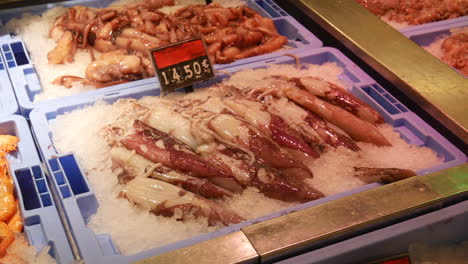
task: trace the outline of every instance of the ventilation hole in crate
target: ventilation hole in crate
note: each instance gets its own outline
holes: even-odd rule
[[[52,205],[52,201],[49,193],[45,193],[40,195],[41,197],[42,203],[44,207],[47,207]]]
[[[23,69],[24,74],[26,75],[31,74],[35,74],[35,72],[34,68],[25,68],[27,69]]]
[[[38,188],[39,193],[44,193],[48,192],[46,184],[44,179],[38,179],[40,180],[36,180],[37,190]]]
[[[49,112],[47,113],[46,114],[46,119],[49,120],[55,119],[57,116],[57,112]]]
[[[426,144],[427,136],[423,133],[421,131],[418,127],[415,127],[413,123],[410,122],[405,119],[396,119],[393,124],[395,128],[401,134],[405,134],[408,139],[409,139],[408,143],[413,144],[419,146],[425,145]]]
[[[2,62],[1,64],[0,62],[0,70],[4,70],[5,69]]]
[[[373,89],[374,88],[367,86],[369,87],[363,87],[362,89],[373,99],[389,113],[393,115],[396,114],[400,113],[400,111],[389,102],[379,93]]]
[[[409,144],[415,145],[420,147],[424,145],[424,141],[422,140],[414,134],[411,130],[404,126],[398,126],[400,127],[395,127],[395,130],[400,133],[400,136]]]
[[[379,85],[374,85],[376,84],[373,85],[371,86],[379,92],[382,93],[387,92]]]
[[[21,42],[14,42],[16,43],[12,43],[11,46],[17,65],[24,65],[29,63],[29,61],[25,53],[23,46]]]
[[[60,170],[57,159],[51,159],[49,160],[49,164],[50,166],[52,171],[58,171]]]
[[[40,217],[38,215],[34,215],[29,217],[24,218],[24,225],[26,226],[37,225],[41,223]]]
[[[94,194],[88,194],[90,195],[85,195],[76,199],[76,201],[80,210],[82,216],[85,222],[88,223],[89,221],[89,217],[97,213],[98,203]]]
[[[408,112],[408,109],[402,105],[398,103],[394,105],[403,112]]]
[[[16,65],[14,61],[10,61],[8,62],[7,63],[9,68],[13,68],[17,66]]]
[[[38,179],[43,177],[42,170],[40,166],[33,166],[32,169],[32,173],[33,171],[34,178]]]
[[[13,56],[11,52],[7,52],[9,53],[5,53],[5,56],[7,61],[12,60],[13,60]]]
[[[103,252],[104,256],[108,256],[120,254],[117,248],[113,242],[112,237],[108,234],[98,234],[95,236],[98,242],[102,252]]]
[[[56,259],[55,252],[56,247],[54,242],[53,241],[49,241],[48,244],[50,247],[48,251],[48,253],[52,258]]]
[[[30,210],[40,208],[41,206],[38,195],[36,191],[34,182],[33,177],[30,170],[28,169],[25,169],[21,170],[15,171],[15,173],[20,189],[21,194],[23,198],[23,203],[25,210]]]
[[[59,158],[61,164],[64,171],[66,177],[72,190],[74,195],[76,195],[90,191],[81,172],[75,159],[73,155],[66,155],[68,156],[63,156]]]
[[[280,17],[280,14],[272,8],[271,3],[270,5],[267,1],[263,1],[261,0],[259,1],[255,1],[258,6],[259,6],[265,11],[273,18]]]
[[[63,173],[60,171],[56,172],[54,174],[56,181],[58,185],[61,185],[65,184],[65,181]]]
[[[426,141],[425,142],[425,146],[437,152],[438,157],[442,159],[444,162],[448,162],[454,160],[455,158],[444,146],[440,145],[440,144],[438,141],[431,137],[427,137]]]
[[[62,185],[64,186],[60,186],[59,188],[61,192],[63,198],[67,198],[71,196],[70,190],[69,189],[67,185]]]
[[[397,102],[392,96],[388,94],[384,94],[384,97],[389,101],[394,104],[395,103]]]
[[[345,71],[340,75],[340,79],[343,74],[347,80],[348,78],[351,82],[356,83],[360,81],[358,77],[355,76],[352,72],[347,69],[345,69]],[[343,65],[344,67],[346,66],[344,65]]]
[[[8,44],[4,44],[3,46],[2,44],[2,48],[4,52],[9,52],[10,50],[10,46]]]

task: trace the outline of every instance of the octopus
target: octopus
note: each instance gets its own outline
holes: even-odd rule
[[[459,34],[454,34],[445,39],[442,44],[441,48],[443,52],[442,61],[443,61],[450,66],[460,71],[463,75],[468,76],[468,33],[457,33]]]
[[[145,104],[133,99],[123,99],[128,106],[125,111],[112,122],[103,128],[102,133],[112,150],[110,154],[113,164],[113,169],[123,187],[121,196],[140,207],[157,215],[172,217],[180,221],[204,217],[210,225],[225,225],[236,224],[245,220],[234,212],[222,207],[218,202],[243,192],[246,187],[255,188],[267,197],[288,202],[307,202],[321,198],[325,195],[307,181],[315,176],[307,165],[331,149],[344,148],[351,152],[360,152],[357,142],[364,142],[384,148],[392,145],[378,130],[377,126],[384,123],[383,117],[370,106],[340,86],[315,77],[303,77],[291,78],[279,75],[266,76],[271,81],[266,86],[243,88],[221,83],[187,95],[159,99],[157,104]],[[354,176],[366,183],[378,182],[387,183],[402,180],[417,175],[414,171],[396,168],[353,167]],[[160,108],[164,108],[164,116],[170,116],[177,131],[161,121]]]
[[[371,12],[380,17],[384,16],[389,18],[389,20],[401,23],[405,22],[411,25],[415,25],[439,21],[459,17],[468,15],[468,0],[355,0],[360,4]]]
[[[272,20],[264,17],[246,6],[226,8],[214,3],[207,5],[190,5],[178,10],[171,16],[156,10],[161,7],[174,5],[174,0],[153,0],[151,1],[141,1],[130,5],[97,9],[83,6],[77,6],[69,8],[66,13],[57,18],[50,30],[49,37],[55,40],[57,44],[54,49],[49,52],[47,57],[50,64],[58,64],[73,63],[76,50],[81,49],[89,51],[92,61],[86,70],[85,78],[73,76],[62,76],[54,80],[54,84],[62,85],[69,88],[76,82],[98,88],[139,79],[156,76],[147,50],[199,36],[205,41],[210,59],[215,63],[230,63],[236,60],[271,52],[281,48],[286,44],[287,38],[278,33]]]
[[[15,233],[19,233],[22,232],[23,226],[18,200],[15,200],[13,180],[10,174],[6,155],[11,152],[16,150],[18,141],[16,137],[8,135],[0,135],[0,258],[2,258],[6,255],[6,251],[9,246],[15,239]]]

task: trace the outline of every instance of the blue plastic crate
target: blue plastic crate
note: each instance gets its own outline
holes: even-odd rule
[[[3,59],[0,53],[0,117],[4,116],[11,115],[18,113],[18,106],[17,102],[10,79],[6,70],[8,61]]]
[[[433,246],[440,246],[460,243],[468,239],[468,229],[465,227],[468,222],[468,200],[458,204],[433,212],[375,231],[359,236],[288,259],[277,263],[285,264],[289,263],[300,264],[310,263],[319,264],[338,263],[342,264],[363,263],[373,263],[372,261],[401,254],[408,252],[409,246],[414,243],[422,243]]]
[[[68,153],[58,153],[53,146],[52,135],[49,126],[58,116],[70,111],[92,105],[99,99],[111,103],[121,98],[139,98],[150,95],[156,95],[151,85],[142,86],[110,93],[102,91],[87,97],[79,95],[61,100],[55,100],[45,104],[41,104],[31,112],[30,118],[43,159],[47,161],[49,175],[55,175],[51,179],[55,187],[61,194],[64,207],[74,236],[83,259],[90,263],[128,263],[203,241],[240,230],[242,227],[286,214],[380,186],[376,183],[367,185],[342,193],[306,203],[288,209],[199,236],[129,256],[120,255],[109,236],[104,234],[95,235],[86,225],[86,219],[97,211],[98,204],[92,189],[72,154]],[[420,175],[465,163],[467,157],[428,125],[404,106],[377,84],[351,61],[336,49],[330,48],[321,48],[312,51],[302,52],[295,54],[305,63],[322,64],[328,62],[334,62],[345,69],[339,78],[353,84],[352,92],[373,106],[384,116],[385,120],[394,126],[408,142],[427,146],[435,150],[444,160],[443,164],[416,172]],[[232,72],[247,68],[259,68],[266,67],[268,63],[289,64],[294,64],[295,60],[287,55],[277,58],[227,69]],[[215,83],[228,76],[219,74],[215,79],[196,86],[201,87]]]
[[[451,24],[466,23],[468,20],[468,16],[462,16],[464,17],[459,17],[435,22],[422,24],[420,25],[409,26],[402,29],[399,31],[405,35],[408,33],[425,29],[438,28],[442,28],[449,24]]]
[[[19,110],[22,116],[28,117],[31,110],[38,104],[34,102],[34,97],[42,91],[40,82],[25,46],[21,39],[21,36],[7,36],[0,37],[0,49],[4,55],[9,57],[8,64],[4,66],[6,67],[11,77],[12,83],[18,99]],[[272,53],[239,60],[230,64],[218,64],[213,67],[216,69],[222,69],[233,66],[240,65],[281,55],[296,50],[307,50],[322,47],[322,42],[293,18],[286,13],[271,1],[258,1],[246,0],[247,5],[266,17],[272,17],[278,32],[288,38],[287,46],[293,48]],[[47,10],[60,5],[71,7],[69,6],[81,5],[95,7],[105,7],[114,1],[107,0],[103,1],[95,0],[77,0],[73,1],[61,2],[0,11],[0,22],[5,24],[13,18],[20,18],[22,14],[26,13],[39,14]],[[105,92],[116,91],[140,85],[152,83],[155,88],[159,85],[156,78],[147,78],[149,79],[140,80],[129,83],[104,88]],[[85,96],[100,92],[92,91],[88,91],[80,94],[87,95]],[[281,16],[277,16],[272,13],[272,9],[281,14]]]
[[[417,28],[403,32],[406,36],[419,45],[423,47],[428,46],[440,38],[444,36],[450,35],[450,30],[455,28],[468,27],[468,16],[460,18],[446,21],[441,21],[435,25],[430,24],[422,25]],[[468,76],[464,77],[468,78]]]
[[[51,195],[49,184],[43,172],[41,163],[27,122],[23,117],[16,115],[11,115],[13,116],[0,118],[0,134],[5,135],[11,135],[19,137],[18,150],[9,154],[7,158],[10,164],[11,175],[13,176],[16,194],[20,202],[21,213],[24,221],[24,230],[30,243],[38,249],[48,245],[51,246],[49,254],[56,259],[58,263],[72,263],[74,259],[71,248],[68,241],[54,202]]]

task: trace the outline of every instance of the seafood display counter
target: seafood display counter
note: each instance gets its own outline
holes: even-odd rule
[[[329,196],[315,201],[309,202],[283,210],[218,230],[209,234],[202,235],[183,241],[149,250],[137,254],[123,255],[117,249],[110,235],[97,234],[87,226],[92,216],[98,212],[99,205],[97,196],[101,194],[95,192],[89,179],[83,176],[86,169],[77,160],[85,161],[82,155],[76,156],[61,152],[56,144],[58,135],[55,135],[65,123],[57,121],[69,112],[78,113],[101,101],[111,104],[118,105],[118,101],[126,105],[125,101],[118,100],[128,98],[139,99],[152,94],[151,86],[141,86],[136,89],[126,89],[110,95],[103,92],[92,97],[78,97],[48,105],[44,104],[39,106],[31,112],[30,118],[43,158],[47,163],[49,175],[54,175],[52,180],[57,191],[61,193],[65,211],[82,257],[86,262],[101,262],[124,263],[137,260],[208,240],[254,227],[253,223],[270,219],[298,210],[311,207],[377,187],[379,184],[375,183],[356,188],[347,192]],[[422,168],[416,172],[421,175],[462,164],[466,161],[466,157],[452,145],[395,99],[337,50],[329,48],[322,48],[312,51],[295,53],[302,63],[321,65],[329,63],[336,63],[344,69],[339,79],[352,84],[352,92],[379,112],[383,117],[408,143],[431,148],[444,160],[441,165]],[[234,73],[247,69],[266,69],[270,63],[281,65],[294,65],[296,59],[282,56],[273,60],[263,61],[241,66],[224,69],[229,72]],[[229,77],[225,75],[218,75],[216,79],[200,86],[214,85]],[[87,116],[94,115],[93,112],[83,113]],[[72,130],[65,129],[66,133],[73,133]],[[57,129],[51,130],[51,125]]]
[[[294,7],[305,7],[309,18],[334,34],[349,49],[369,64],[364,66],[335,48],[321,46],[330,42],[309,28],[310,32],[286,12],[284,3],[267,0],[246,2],[250,8],[222,8],[216,5],[182,7],[167,17],[152,7],[169,1],[123,1],[125,7],[107,7],[115,2],[90,0],[58,3],[0,11],[3,29],[12,32],[23,23],[33,29],[37,20],[56,17],[41,29],[49,38],[58,32],[60,36],[40,59],[50,64],[59,61],[59,68],[40,69],[32,49],[44,49],[28,45],[21,31],[0,38],[3,59],[10,63],[7,70],[18,101],[20,113],[29,119],[30,127],[22,127],[21,132],[31,130],[41,158],[14,169],[20,186],[26,182],[37,192],[26,192],[42,210],[49,204],[60,235],[52,244],[57,262],[71,263],[75,260],[87,263],[179,263],[196,262],[219,263],[269,263],[296,256],[291,262],[344,260],[350,252],[369,249],[359,243],[373,237],[376,243],[386,243],[385,233],[397,229],[402,236],[424,236],[424,226],[444,222],[443,217],[432,223],[426,219],[448,212],[446,216],[464,220],[468,190],[467,155],[458,149],[466,149],[466,110],[462,107],[466,101],[466,79],[421,49],[400,33],[388,27],[359,6],[339,1],[294,1]],[[182,28],[188,19],[195,24],[208,43],[211,58],[216,62],[231,57],[240,59],[228,64],[215,64],[216,77],[193,86],[194,92],[162,94],[156,78],[139,79],[152,76],[138,45],[152,45],[155,40],[144,32]],[[56,73],[61,85],[90,85],[100,89],[84,91],[79,87],[72,93],[37,101],[52,70],[71,65],[83,55],[89,59],[85,77],[75,76],[66,68]],[[26,225],[43,225],[44,234],[35,239],[37,228],[25,228],[32,244],[42,245],[50,237],[46,221],[29,219],[28,208],[22,208]],[[449,135],[431,127],[431,123],[413,112],[415,102],[454,133]],[[107,67],[114,60],[128,67],[136,59],[142,72],[126,72],[126,68]],[[368,27],[358,30],[345,22],[351,16],[368,22]],[[409,57],[384,54],[385,40],[389,38],[393,51],[400,49]],[[379,83],[368,72],[370,66],[395,86]],[[411,27],[402,32],[417,42],[422,28]],[[393,87],[403,91],[412,101],[401,102]],[[320,251],[333,248],[336,254],[325,259]],[[125,44],[126,51],[112,50],[108,53],[102,50]],[[463,17],[444,24],[465,26]],[[244,47],[250,38],[258,39],[257,47]],[[270,49],[276,39],[284,44],[280,50]],[[69,8],[56,13],[47,9],[63,5]],[[383,39],[367,43],[369,35],[374,33]],[[95,19],[80,26],[76,22],[91,16]],[[45,176],[37,171],[41,161],[46,170]],[[220,31],[224,20],[234,24]],[[158,36],[161,43],[172,34]],[[27,11],[36,15],[26,22]],[[205,23],[197,17],[197,13],[207,17]],[[244,40],[230,43],[230,37]],[[27,148],[36,151],[33,141]],[[424,62],[420,70],[413,67]]]

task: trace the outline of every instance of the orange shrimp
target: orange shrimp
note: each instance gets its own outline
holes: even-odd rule
[[[0,221],[5,221],[9,219],[15,212],[15,199],[13,194],[14,188],[12,179],[9,175],[9,170],[8,165],[6,161],[6,154],[0,150]]]
[[[13,151],[17,149],[18,138],[14,136],[8,135],[0,135],[0,151],[8,153]]]
[[[0,221],[6,221],[11,218],[14,215],[16,208],[14,195],[10,193],[3,192],[1,193],[0,194]]]
[[[16,204],[16,209],[15,213],[8,222],[8,225],[13,232],[18,232],[18,233],[22,232],[23,228],[23,224],[20,212],[19,203],[17,199]]]
[[[4,257],[6,253],[6,251],[8,247],[14,240],[14,234],[13,232],[8,225],[3,222],[0,222],[0,258]]]

